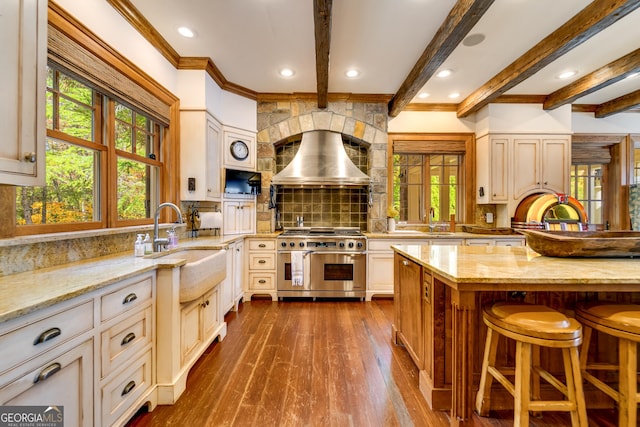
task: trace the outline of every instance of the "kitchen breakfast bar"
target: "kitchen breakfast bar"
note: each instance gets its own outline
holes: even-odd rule
[[[481,306],[500,300],[513,299],[547,305],[572,317],[576,302],[603,299],[610,301],[640,302],[640,260],[629,258],[556,258],[542,256],[527,247],[478,246],[394,245],[394,294],[396,310],[392,332],[392,341],[404,345],[419,369],[420,390],[431,408],[451,411],[451,425],[465,425],[470,423],[479,377],[486,329],[482,321]],[[584,389],[588,408],[606,401],[598,391]],[[604,338],[598,345],[598,355],[615,356],[615,346]],[[498,352],[507,361],[513,361],[513,347],[500,346]],[[562,365],[550,354],[542,354],[543,363],[547,362],[561,370]],[[508,407],[514,400],[504,391],[504,399],[495,399]]]

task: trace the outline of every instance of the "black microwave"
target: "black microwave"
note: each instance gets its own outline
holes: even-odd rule
[[[244,194],[257,195],[261,194],[261,173],[257,172],[231,169],[225,169],[225,181],[224,192],[228,194]]]

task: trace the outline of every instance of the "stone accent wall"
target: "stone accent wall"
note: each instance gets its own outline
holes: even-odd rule
[[[386,103],[369,103],[337,102],[329,103],[328,108],[323,110],[318,109],[316,102],[298,101],[294,100],[283,102],[258,102],[257,168],[262,174],[262,194],[258,197],[257,216],[257,233],[272,232],[275,228],[275,211],[268,208],[269,188],[272,176],[277,173],[275,144],[286,140],[307,131],[318,130],[329,130],[353,137],[368,144],[368,175],[372,178],[373,206],[368,208],[367,217],[367,231],[386,231],[387,181],[387,129],[388,111]],[[341,209],[340,204],[335,204],[336,209]],[[295,211],[303,213],[304,207]],[[338,211],[332,215],[341,216]],[[314,212],[309,212],[311,219]]]

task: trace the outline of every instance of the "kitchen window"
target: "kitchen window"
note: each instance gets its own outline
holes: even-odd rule
[[[391,134],[389,136],[389,187],[391,191],[388,204],[398,209],[400,222],[411,224],[422,224],[432,222],[449,223],[452,215],[457,222],[471,222],[475,208],[473,190],[475,184],[472,166],[475,162],[474,153],[475,137],[471,134]]]
[[[399,220],[411,223],[429,222],[429,212],[432,212],[431,221],[449,221],[451,215],[457,218],[457,208],[460,204],[461,190],[461,168],[462,162],[461,155],[433,153],[424,155],[416,154],[394,154],[393,179],[394,183],[393,192],[393,205],[399,207]]]
[[[162,164],[159,155],[165,127],[147,115],[112,98],[95,87],[51,65],[47,70],[46,135],[46,185],[41,187],[19,187],[16,193],[16,220],[19,234],[29,234],[131,225],[151,222],[151,207],[157,203]]]
[[[571,172],[571,195],[581,203],[585,209],[587,213],[588,220],[590,224],[603,224],[603,214],[602,210],[603,204],[603,172],[606,165],[600,164],[590,163],[588,164],[573,164]]]

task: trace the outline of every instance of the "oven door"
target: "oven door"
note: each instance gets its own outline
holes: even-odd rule
[[[354,292],[354,294],[364,294],[366,290],[366,253],[322,252],[313,252],[310,256],[310,273],[311,289],[318,291],[345,292]]]
[[[302,291],[310,289],[310,282],[309,278],[310,268],[310,257],[308,251],[304,251],[302,267],[303,277],[302,286],[294,286],[292,279],[291,256],[291,252],[278,252],[277,257],[277,287],[278,291]]]

